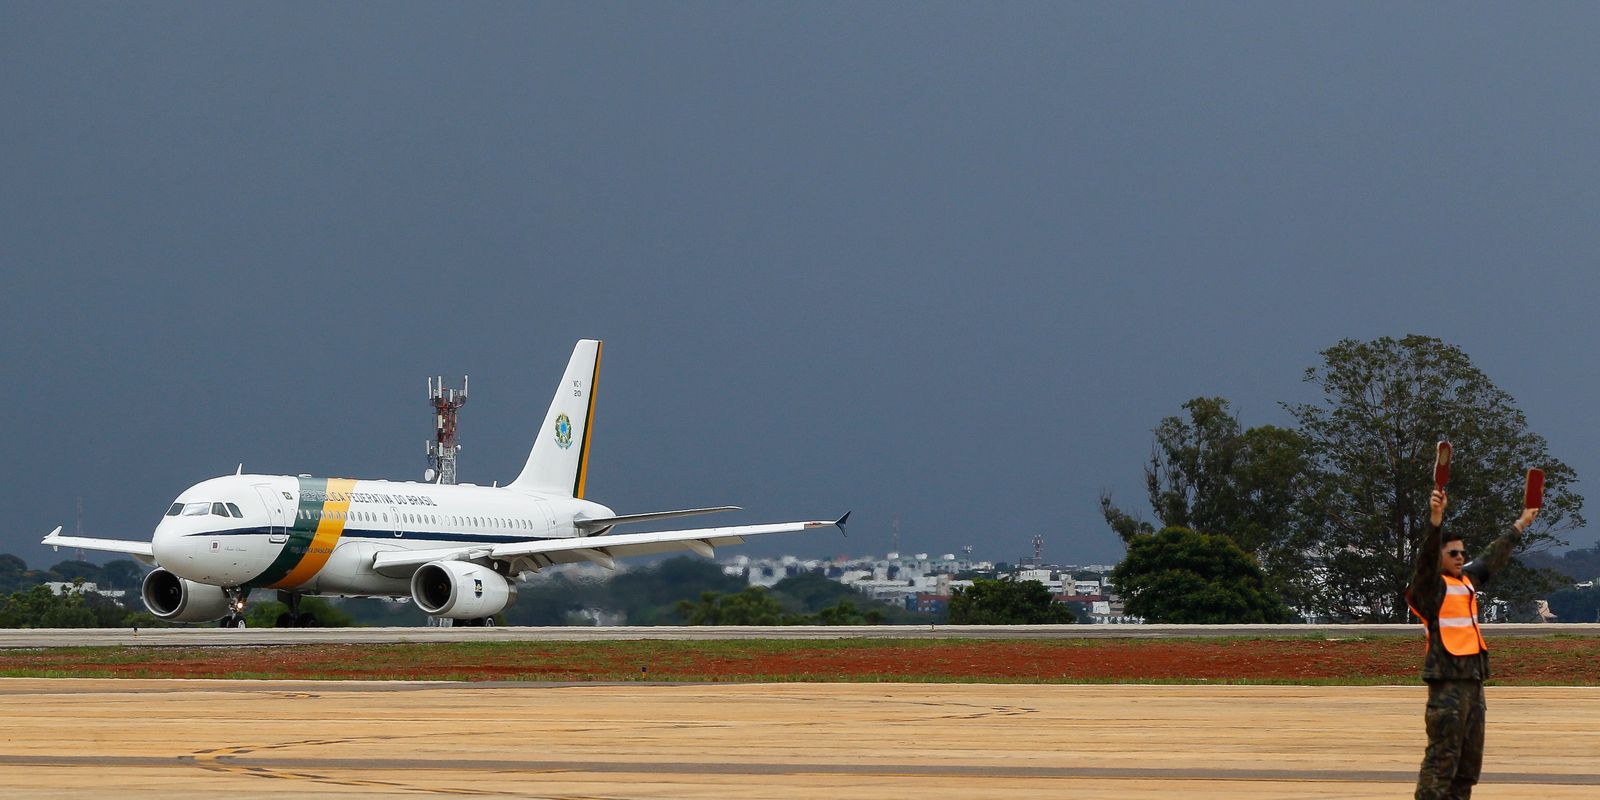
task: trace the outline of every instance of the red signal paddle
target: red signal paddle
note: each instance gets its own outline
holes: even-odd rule
[[[1542,469],[1532,468],[1527,471],[1524,508],[1529,509],[1538,509],[1542,507],[1544,487],[1544,474]]]
[[[1435,489],[1442,491],[1448,482],[1450,475],[1450,465],[1452,450],[1450,443],[1446,440],[1438,441],[1434,477]]]

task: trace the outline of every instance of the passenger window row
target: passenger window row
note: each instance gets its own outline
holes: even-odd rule
[[[534,530],[534,524],[529,520],[518,518],[505,518],[465,517],[457,515],[434,515],[405,513],[398,515],[396,523],[423,524],[452,524],[458,527]],[[346,521],[389,522],[387,513],[361,512],[345,512],[310,510],[302,509],[297,512],[297,518],[304,520],[320,520],[324,518]]]
[[[529,520],[518,518],[481,517],[449,515],[401,514],[396,522],[418,524],[453,524],[458,527],[534,530],[534,524]],[[174,502],[168,510],[165,516],[202,516],[211,515],[236,518],[243,518],[243,514],[236,504],[229,502]],[[389,522],[387,513],[348,511],[329,512],[302,509],[297,512],[298,519],[309,520],[334,519],[344,521]]]

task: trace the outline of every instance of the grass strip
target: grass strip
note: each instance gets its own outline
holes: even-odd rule
[[[642,681],[768,683],[772,682],[1101,683],[1352,685],[1414,684],[1420,679],[1421,642],[1400,637],[1336,638],[1280,637],[1030,640],[795,640],[502,642],[362,645],[297,645],[173,648],[103,647],[0,651],[0,677],[233,678],[292,680],[395,680],[598,682]],[[1492,645],[1495,684],[1600,686],[1600,638],[1553,636],[1496,640]]]

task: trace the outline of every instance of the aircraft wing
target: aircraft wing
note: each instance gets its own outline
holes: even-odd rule
[[[147,564],[154,564],[152,542],[147,542],[116,540],[60,535],[61,527],[59,526],[42,540],[42,544],[58,548],[63,547],[128,554]]]
[[[514,561],[525,558],[534,568],[562,563],[593,562],[609,568],[614,567],[614,558],[686,550],[711,557],[716,546],[743,543],[747,537],[800,531],[829,526],[845,527],[849,513],[835,521],[809,521],[657,532],[539,539],[499,544],[474,545],[422,550],[402,550],[377,553],[372,567],[377,571],[392,574],[439,560],[495,560]]]
[[[646,513],[595,518],[581,518],[574,520],[574,526],[579,530],[587,533],[609,528],[614,525],[682,517],[729,511],[742,510],[736,506],[715,507]]]

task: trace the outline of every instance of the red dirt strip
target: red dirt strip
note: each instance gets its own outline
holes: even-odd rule
[[[876,681],[1157,682],[1412,683],[1419,679],[1423,643],[1418,639],[1381,637],[1365,639],[1000,640],[886,641],[882,640],[693,642],[641,641],[622,642],[276,646],[169,648],[68,648],[44,651],[0,651],[0,674],[205,678],[242,677],[280,678],[595,681],[637,680],[676,681]],[[1509,638],[1491,642],[1494,681],[1501,684],[1600,685],[1600,638]]]

